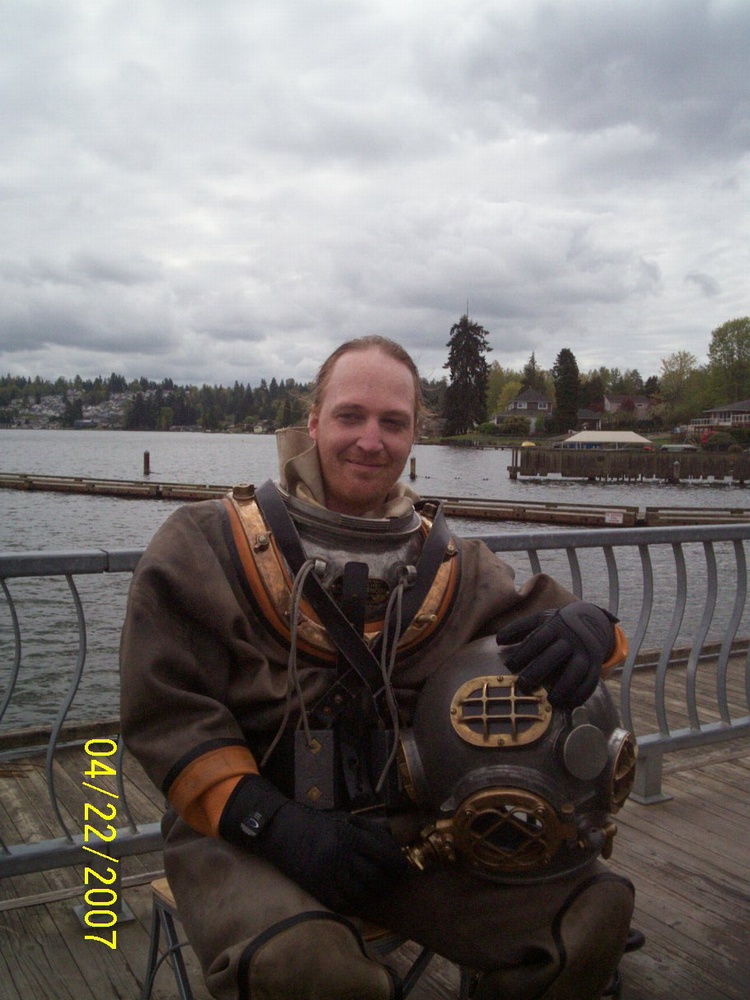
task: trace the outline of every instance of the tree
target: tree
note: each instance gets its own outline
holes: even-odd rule
[[[731,403],[750,398],[750,316],[726,322],[712,332],[709,350],[709,368],[717,390],[723,394],[722,402]]]
[[[605,385],[600,371],[594,371],[581,378],[580,387],[579,403],[581,408],[585,408],[597,412],[603,412],[604,408]]]
[[[286,395],[283,399],[278,400],[275,419],[275,426],[278,428],[283,428],[291,426],[294,423],[292,402],[290,396]]]
[[[452,326],[448,343],[449,353],[448,360],[443,367],[450,371],[450,383],[446,392],[445,409],[446,427],[448,434],[463,434],[487,419],[486,400],[489,372],[489,367],[484,355],[491,350],[487,342],[488,333],[483,327],[464,314],[456,325]]]
[[[66,399],[64,406],[64,411],[61,420],[62,426],[66,428],[72,428],[77,420],[83,419],[83,409],[82,400],[79,398],[72,401]]]
[[[559,431],[564,431],[575,428],[577,424],[577,415],[580,405],[580,380],[579,369],[575,358],[571,350],[564,347],[559,353],[555,361],[552,371],[555,388],[555,408],[553,416],[553,426]]]
[[[637,369],[626,369],[622,378],[620,393],[633,396],[642,394],[644,385],[643,380]]]
[[[167,432],[174,423],[174,412],[172,408],[168,406],[163,406],[159,409],[158,418],[158,429]]]
[[[680,350],[661,360],[660,389],[664,418],[667,424],[674,425],[686,422],[690,419],[691,411],[695,404],[691,390],[695,383],[695,376],[698,371],[698,363],[696,358],[690,351]]]
[[[222,416],[221,409],[218,400],[217,388],[204,384],[200,390],[201,412],[200,423],[204,430],[211,431],[219,430]]]
[[[126,407],[124,417],[123,425],[126,430],[148,430],[155,429],[151,418],[150,407],[142,392],[137,392]]]
[[[536,361],[534,351],[530,357],[522,372],[521,383],[521,391],[531,389],[541,393],[546,393],[546,379],[544,371],[539,367]]]
[[[521,378],[520,373],[510,368],[504,369],[496,360],[490,364],[488,371],[487,411],[490,420],[496,415],[505,411],[510,400],[514,398],[522,391]],[[547,395],[552,395],[544,389],[540,389]]]
[[[506,375],[499,363],[494,360],[488,368],[488,380],[487,399],[486,403],[487,409],[487,414],[491,417],[500,411],[498,403],[503,386],[506,380]]]
[[[502,412],[507,411],[510,402],[518,396],[522,390],[520,378],[516,377],[506,382],[502,389],[498,402],[497,412]],[[544,393],[551,397],[552,393]]]

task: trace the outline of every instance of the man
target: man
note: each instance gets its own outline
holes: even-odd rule
[[[318,375],[307,435],[297,429],[280,435],[280,487],[236,488],[230,498],[181,507],[157,533],[134,574],[121,647],[123,732],[128,746],[169,801],[164,821],[165,867],[190,941],[200,958],[209,989],[216,998],[350,998],[385,1000],[399,995],[398,977],[363,951],[356,926],[365,919],[426,945],[480,975],[475,997],[502,1000],[584,1000],[600,996],[623,951],[633,904],[632,887],[592,860],[571,875],[539,885],[500,885],[448,864],[417,873],[401,851],[398,796],[388,799],[396,782],[392,733],[411,721],[424,682],[478,635],[522,642],[509,662],[529,690],[545,683],[551,703],[570,710],[592,695],[604,663],[622,658],[622,637],[607,613],[580,602],[544,574],[516,589],[512,570],[478,541],[452,539],[434,510],[415,512],[416,497],[399,481],[423,413],[418,373],[409,355],[391,341],[371,336],[343,344],[324,364]]]

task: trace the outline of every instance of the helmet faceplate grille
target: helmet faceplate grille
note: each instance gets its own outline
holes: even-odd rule
[[[560,821],[554,808],[540,796],[515,788],[494,788],[479,792],[465,800],[454,815],[452,826],[456,851],[473,865],[489,872],[519,873],[531,869],[543,869],[555,855],[568,831]]]
[[[552,710],[545,691],[542,687],[526,695],[516,691],[516,675],[474,677],[460,686],[453,697],[450,708],[451,721],[455,731],[465,742],[482,747],[520,746],[536,741],[544,735],[552,720]]]

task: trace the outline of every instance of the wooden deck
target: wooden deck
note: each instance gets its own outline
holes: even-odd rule
[[[616,818],[618,829],[612,861],[613,868],[633,879],[638,894],[634,924],[646,933],[646,948],[622,959],[623,1000],[746,1000],[750,990],[750,737],[728,743],[674,754],[665,759],[664,789],[673,799],[647,807],[628,802]],[[4,1000],[113,1000],[138,998],[147,954],[150,901],[148,882],[162,872],[160,854],[123,859],[124,898],[136,919],[119,927],[116,951],[87,940],[73,909],[82,899],[81,873],[73,868],[5,879],[0,886],[0,997]],[[27,757],[0,763],[0,833],[9,843],[55,835],[47,817],[43,757]],[[83,755],[81,749],[64,752],[55,776],[74,828],[81,823]],[[436,958],[411,995],[415,1000],[444,1000],[457,994],[458,971],[448,963]],[[138,789],[131,799],[139,821],[154,820],[160,812],[160,797],[131,759],[126,766]],[[165,963],[159,971],[153,995],[156,1000],[176,997],[171,971]],[[190,948],[185,950],[196,1000],[209,1000]],[[393,960],[398,968],[415,949],[408,944]],[[676,671],[676,691],[681,681]]]

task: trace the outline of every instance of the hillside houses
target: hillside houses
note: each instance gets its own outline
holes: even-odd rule
[[[66,405],[66,397],[59,395],[46,395],[37,402],[32,402],[27,399],[15,399],[9,402],[7,409],[12,416],[11,426],[38,429],[59,427]],[[132,392],[111,393],[109,399],[97,404],[83,406],[83,422],[79,421],[82,427],[96,427],[104,429],[120,429],[123,425],[126,406],[132,398]],[[71,390],[67,397],[67,401],[71,402],[81,397],[81,394]]]
[[[582,409],[578,411],[577,428],[585,430],[601,430],[602,426],[610,422],[612,417],[619,413],[621,417],[627,414],[635,422],[649,420],[653,407],[653,402],[648,396],[639,394],[609,394],[604,397],[604,405],[602,410]],[[492,416],[491,421],[497,425],[502,425],[509,415],[525,417],[530,421],[530,434],[541,431],[545,418],[552,415],[554,408],[553,400],[537,390],[527,389],[520,393],[509,402],[505,411]]]
[[[648,396],[640,394],[604,394],[604,412],[608,414],[613,415],[621,411],[633,413],[637,420],[648,419],[653,405],[651,400]]]

